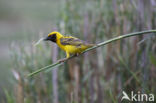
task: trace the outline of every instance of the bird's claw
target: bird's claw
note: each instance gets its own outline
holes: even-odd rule
[[[76,57],[80,55],[81,54],[77,53],[74,55]]]

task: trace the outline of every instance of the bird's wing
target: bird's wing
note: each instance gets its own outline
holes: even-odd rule
[[[63,45],[70,45],[79,47],[79,46],[87,44],[85,42],[77,38],[69,36],[65,36],[67,37],[63,37],[60,39],[60,43]]]

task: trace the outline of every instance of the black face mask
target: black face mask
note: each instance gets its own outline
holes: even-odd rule
[[[56,34],[52,34],[54,35],[51,35],[45,38],[44,41],[48,41],[48,40],[56,43]]]

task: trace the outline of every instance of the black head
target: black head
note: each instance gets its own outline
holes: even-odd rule
[[[52,33],[54,34],[48,34],[48,36],[43,40],[46,41],[51,41],[56,43],[57,39],[56,33]]]

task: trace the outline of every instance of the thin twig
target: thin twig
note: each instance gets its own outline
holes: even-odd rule
[[[92,50],[102,46],[113,42],[124,38],[135,36],[149,33],[156,33],[156,30],[146,30],[148,31],[143,31],[139,32],[131,33],[119,36],[111,39],[98,44],[97,45],[87,49],[83,52],[79,55],[82,55],[84,53]],[[60,64],[62,63],[60,62],[56,62],[56,63],[49,65],[40,69],[33,72],[29,74],[28,73],[28,77],[32,76],[38,73],[50,68],[51,69],[55,67]],[[72,56],[70,57],[63,62],[65,62],[69,60],[74,57],[76,56]]]

